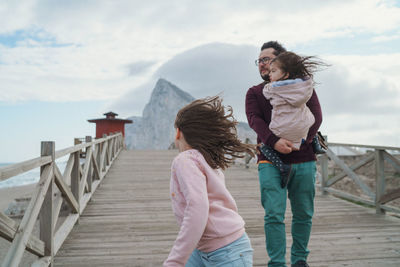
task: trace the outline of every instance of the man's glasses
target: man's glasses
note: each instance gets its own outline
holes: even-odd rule
[[[255,61],[255,65],[257,66],[262,63],[263,64],[271,63],[269,62],[273,59],[268,57],[264,57],[256,60]]]

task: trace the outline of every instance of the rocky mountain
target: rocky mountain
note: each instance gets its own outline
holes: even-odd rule
[[[143,111],[142,117],[133,116],[128,118],[134,122],[131,124],[126,124],[125,129],[125,141],[128,149],[168,149],[174,140],[175,134],[174,123],[177,112],[185,105],[194,100],[194,97],[182,90],[165,79],[159,79],[156,84],[153,90],[149,101]],[[250,142],[255,143],[256,138],[254,133],[249,127],[247,123],[240,122],[237,127],[239,138],[244,141],[249,138]]]

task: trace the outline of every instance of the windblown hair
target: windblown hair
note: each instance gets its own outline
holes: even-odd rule
[[[292,79],[310,77],[312,78],[314,73],[320,70],[320,67],[325,67],[330,65],[323,62],[314,56],[306,56],[302,57],[292,52],[283,52],[276,56],[271,62],[271,64],[275,62],[283,72],[289,74],[288,79]]]
[[[219,168],[224,169],[228,167],[233,163],[235,158],[243,158],[247,152],[253,157],[255,154],[255,145],[245,144],[240,141],[237,136],[236,126],[237,122],[232,115],[232,108],[228,105],[226,114],[221,97],[215,96],[196,100],[185,106],[178,113],[175,122],[175,127],[179,129],[183,134],[186,141],[192,148],[196,149],[202,154],[209,165],[214,169]]]
[[[283,45],[276,41],[270,41],[265,43],[264,43],[261,48],[261,51],[265,49],[271,48],[275,49],[274,50],[273,54],[276,56],[280,54],[281,53],[286,52],[286,50],[283,46]]]

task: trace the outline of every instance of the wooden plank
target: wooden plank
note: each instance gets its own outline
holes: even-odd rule
[[[54,253],[54,247],[53,238],[55,225],[53,215],[53,203],[54,181],[54,175],[51,175],[48,179],[50,180],[47,190],[43,191],[45,192],[43,202],[40,209],[39,216],[39,222],[40,230],[39,232],[40,238],[44,243],[44,252],[45,256],[53,257]],[[52,173],[54,174],[54,170],[56,169],[55,160],[55,142],[41,142],[41,156],[51,156],[53,164],[49,165],[52,169]],[[46,168],[46,166],[42,166],[40,171],[42,176]]]
[[[80,206],[80,213],[82,213],[86,207],[88,202],[89,202],[92,196],[92,193],[86,193],[81,197]]]
[[[384,195],[385,189],[385,182],[384,167],[384,163],[383,150],[375,150],[375,163],[376,181],[375,179],[376,185],[376,197],[375,201],[376,211],[377,215],[385,212],[381,207],[380,208],[381,204],[379,201],[382,197]]]
[[[363,166],[364,166],[375,159],[375,155],[372,153],[368,155],[363,159],[350,166],[350,170],[355,171]],[[333,177],[328,180],[327,185],[329,187],[331,186],[343,178],[347,176],[347,172],[343,171],[337,175]]]
[[[55,266],[160,266],[166,258],[179,230],[172,212],[169,191],[170,165],[177,151],[120,151],[118,158],[114,160],[112,166],[107,168],[108,172],[88,203],[80,218],[80,223],[74,227],[55,257]],[[335,266],[339,257],[341,266],[365,266],[369,267],[386,266],[396,266],[393,262],[400,262],[400,256],[394,248],[400,246],[400,220],[386,215],[376,215],[373,209],[369,209],[328,195],[318,195],[315,200],[315,214],[309,247],[311,251],[309,258],[310,266]],[[250,237],[254,251],[254,266],[266,266],[268,261],[263,226],[264,211],[260,203],[258,176],[256,169],[233,166],[225,171],[227,186],[235,199],[240,212],[246,223],[246,230]],[[290,266],[290,248],[292,240],[290,233],[292,216],[290,212],[290,203],[288,202],[286,217],[287,249],[287,265]]]
[[[43,257],[37,260],[33,263],[32,263],[31,267],[46,267],[50,265],[52,261],[52,257],[46,256],[48,257]]]
[[[83,167],[81,179],[80,183],[79,188],[80,189],[79,194],[82,195],[85,188],[86,183],[87,183],[89,171],[90,164],[91,160],[90,159],[92,156],[92,147],[89,147],[86,155],[86,159],[85,163]]]
[[[0,181],[4,180],[9,178],[26,172],[50,163],[51,161],[51,156],[45,157],[40,157],[28,160],[15,164],[3,167],[0,168]],[[93,144],[97,144],[111,139],[112,140],[119,138],[119,134],[111,136],[105,138],[99,139],[93,142],[85,143],[67,148],[55,152],[55,159],[74,153],[92,145]]]
[[[328,142],[328,146],[351,147],[368,148],[372,149],[385,150],[389,150],[400,151],[400,147],[384,146],[367,145],[357,144],[338,143],[336,143]]]
[[[319,175],[321,182],[320,182],[322,189],[322,194],[326,194],[326,191],[324,190],[327,186],[328,178],[328,156],[325,154],[320,156],[321,174]]]
[[[55,183],[65,198],[65,199],[72,209],[73,212],[78,213],[79,211],[79,205],[75,198],[73,194],[67,185],[63,180],[61,173],[57,167],[55,167]]]
[[[64,171],[63,175],[63,179],[70,187],[71,183],[71,176],[72,170],[74,163],[74,154],[70,154],[65,168]]]
[[[371,191],[369,187],[363,183],[357,175],[341,160],[328,148],[327,151],[327,155],[333,160],[334,160],[337,165],[341,167],[344,172],[364,191],[371,199],[375,199],[375,194]]]
[[[102,178],[102,165],[100,161],[101,153],[102,149],[100,148],[102,148],[102,144],[100,143],[95,146],[96,148],[96,159],[95,159],[98,172],[99,178],[97,179],[101,180]]]
[[[106,167],[108,163],[108,162],[105,161],[106,157],[107,150],[108,146],[108,143],[106,142],[102,144],[102,150],[100,160],[101,165],[100,168],[101,172],[104,172]]]
[[[392,155],[390,154],[386,151],[383,152],[384,159],[392,165],[396,170],[396,171],[400,173],[400,160],[399,160]]]
[[[383,204],[384,204],[395,199],[400,198],[400,188],[392,190],[385,194],[381,196],[381,197],[378,201],[378,203]]]
[[[84,166],[82,175],[80,183],[80,195],[82,195],[85,188],[85,184],[87,184],[88,180],[88,176],[91,163],[92,151],[92,147],[88,147],[88,150],[86,156],[86,160]]]
[[[40,157],[29,160],[3,167],[0,168],[0,181],[4,180],[9,178],[26,172],[31,170],[42,166],[47,164],[51,162],[52,160],[50,156],[45,156],[47,157]]]
[[[56,254],[60,248],[71,231],[78,220],[79,218],[79,214],[69,214],[68,216],[59,228],[56,233],[54,239],[54,248]]]
[[[107,142],[108,140],[112,140],[116,139],[121,135],[119,134],[115,134],[117,135],[112,135],[105,138],[98,139],[94,141],[90,142],[83,143],[70,147],[60,150],[55,152],[55,158],[57,159],[61,157],[63,157],[69,154],[72,154],[79,151],[92,146],[99,143]]]
[[[73,191],[77,191],[79,200],[79,192],[84,186],[80,187],[80,180],[81,176],[86,177],[95,175],[97,179],[102,179],[121,150],[120,144],[119,140],[123,137],[120,133],[102,139],[75,146],[55,152],[54,146],[54,142],[42,142],[42,157],[5,167],[0,169],[0,180],[8,178],[41,166],[41,177],[21,224],[17,227],[14,223],[0,216],[0,235],[13,242],[1,266],[17,266],[21,259],[22,254],[25,249],[40,256],[47,254],[49,257],[43,257],[34,263],[36,266],[45,266],[52,265],[51,261],[54,250],[53,247],[53,233],[56,221],[54,217],[58,217],[62,199],[57,197],[56,201],[53,201],[53,181],[55,180],[60,191],[66,198],[67,202],[77,211],[84,208],[89,200],[92,194],[85,194],[82,200],[84,203],[83,207],[78,207],[78,202],[74,200],[73,193],[69,190],[68,185],[73,176],[75,179],[75,183],[71,182],[71,188],[78,189]],[[91,153],[92,149],[92,145],[101,144],[103,141],[110,150],[105,149],[104,156],[108,166],[105,166],[105,173],[101,173],[96,162],[96,156]],[[63,176],[54,163],[55,159],[68,154],[70,154],[66,168]],[[41,237],[45,242],[31,236],[32,228],[40,211],[40,217]],[[82,171],[79,161],[79,157],[75,155],[86,146],[87,148],[88,162]],[[67,226],[63,226],[63,235],[60,231],[58,241],[66,238],[59,238],[65,234]],[[93,191],[97,188],[100,182],[100,180],[93,183]],[[91,191],[92,183],[85,183],[86,187]],[[80,214],[74,214],[74,218],[78,219]],[[91,161],[96,168],[91,169]],[[43,248],[40,252],[40,246]]]
[[[11,242],[13,242],[16,232],[17,234],[18,227],[18,223],[17,223],[6,215],[4,213],[0,212],[0,236],[7,240]],[[26,246],[26,250],[37,256],[43,256],[44,254],[44,242],[32,235],[31,235]]]
[[[73,154],[74,158],[73,160],[74,162],[71,174],[71,190],[77,203],[80,203],[81,194],[80,193],[80,170],[79,155],[79,151]]]
[[[73,154],[80,151],[88,146],[89,146],[89,144],[83,143],[71,147],[56,151],[55,154],[55,158],[57,159],[65,156],[71,154]]]
[[[92,159],[91,159],[92,161],[94,173],[94,179],[100,180],[101,176],[98,164],[96,158],[97,160],[98,149],[96,149],[94,153],[92,155]]]
[[[35,223],[39,213],[41,207],[46,195],[49,186],[51,182],[53,173],[53,169],[52,164],[46,166],[37,185],[33,194],[30,202],[16,233],[14,239],[2,264],[3,267],[16,267],[18,266],[31,234]]]
[[[373,206],[375,205],[375,202],[371,200],[365,199],[342,191],[331,188],[325,188],[325,191],[337,196],[343,198],[353,201],[359,202],[365,204]]]

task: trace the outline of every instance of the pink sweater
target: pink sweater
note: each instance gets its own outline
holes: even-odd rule
[[[314,124],[315,120],[314,115],[306,104],[310,99],[313,94],[313,83],[312,79],[303,80],[299,79],[294,80],[288,80],[270,83],[266,84],[263,90],[263,94],[270,102],[273,107],[272,111],[271,122],[269,125],[270,130],[277,136],[292,141],[294,146],[299,149],[302,143],[302,139],[306,140],[308,135],[309,128]],[[291,82],[285,84],[283,82]]]
[[[221,170],[217,169],[212,169],[208,164],[200,152],[194,149],[189,149],[177,155],[172,164],[171,171],[170,189],[172,202],[172,208],[180,228],[178,235],[167,259],[164,263],[164,266],[184,266],[194,249],[196,248],[204,252],[210,252],[229,244],[241,237],[245,232],[243,219],[238,213],[237,207],[235,201],[225,186],[225,179]]]

